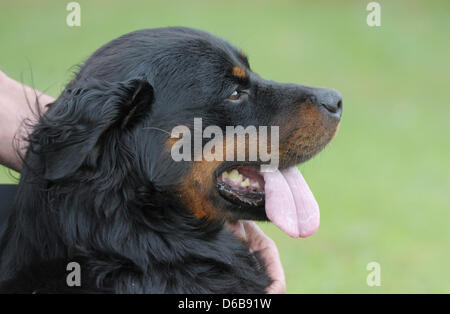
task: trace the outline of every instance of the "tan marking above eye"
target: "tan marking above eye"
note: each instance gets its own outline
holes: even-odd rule
[[[246,78],[247,76],[247,75],[244,69],[238,66],[234,66],[232,70],[233,75],[239,78]]]

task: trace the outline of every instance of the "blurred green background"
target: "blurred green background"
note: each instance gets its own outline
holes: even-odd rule
[[[0,1],[0,68],[10,76],[56,97],[72,76],[73,66],[80,63],[103,44],[120,35],[137,29],[179,25],[203,29],[225,38],[243,49],[249,56],[252,69],[266,78],[336,88],[342,93],[344,100],[344,113],[339,135],[320,155],[300,167],[321,207],[321,228],[312,238],[292,239],[270,224],[264,224],[263,228],[278,244],[285,269],[289,293],[375,293],[450,292],[450,98],[449,94],[450,52],[450,1],[381,1],[381,27],[369,27],[366,23],[366,1],[105,1],[81,0],[81,27],[70,28],[66,24],[66,1]],[[369,287],[366,283],[366,265],[373,260],[381,264],[382,287]],[[0,183],[15,182],[13,177],[4,167],[0,172]]]

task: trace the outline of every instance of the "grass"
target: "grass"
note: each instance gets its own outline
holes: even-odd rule
[[[344,116],[339,134],[324,152],[300,168],[308,181],[321,207],[321,229],[313,237],[301,240],[291,239],[271,224],[263,224],[263,228],[278,244],[285,268],[289,293],[337,292],[341,293],[450,292],[450,229],[448,225],[450,218],[450,137],[448,84],[450,41],[448,36],[450,3],[445,1],[379,1],[382,8],[382,27],[374,28],[366,26],[365,1],[328,2],[262,1],[80,1],[82,12],[82,27],[70,28],[66,26],[65,1],[13,1],[0,3],[0,68],[9,75],[56,96],[71,77],[73,66],[81,62],[102,44],[124,33],[143,28],[179,25],[201,28],[226,38],[247,52],[253,69],[265,78],[331,87],[340,90],[344,98]],[[382,272],[382,287],[366,286],[366,264],[372,261],[380,262]],[[0,168],[0,182],[12,182],[11,176]]]

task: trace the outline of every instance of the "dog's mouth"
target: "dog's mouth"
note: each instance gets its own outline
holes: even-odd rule
[[[256,167],[248,166],[238,166],[221,172],[216,178],[216,186],[220,195],[227,200],[239,206],[256,207],[264,207],[267,218],[282,230],[292,237],[306,237],[315,233],[319,227],[320,219],[319,207],[308,185],[297,167],[293,166],[285,169],[262,173]]]
[[[256,168],[248,166],[241,166],[224,171],[216,178],[216,185],[220,194],[226,199],[238,205],[254,206],[256,207],[264,205],[265,200],[264,183],[264,179],[260,172]]]

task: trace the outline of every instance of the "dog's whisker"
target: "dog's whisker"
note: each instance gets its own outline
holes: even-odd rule
[[[152,129],[160,131],[169,135],[170,137],[171,133],[163,129],[155,127],[145,127],[142,129]]]

